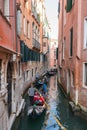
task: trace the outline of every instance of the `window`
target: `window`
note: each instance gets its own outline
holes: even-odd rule
[[[76,0],[72,0],[72,7],[73,5],[75,1]]]
[[[33,76],[33,68],[32,70],[32,78]]]
[[[26,1],[26,8],[29,9],[29,3],[30,2]]]
[[[26,36],[26,18],[24,16],[24,21],[23,19],[24,25],[24,33]]]
[[[70,56],[74,55],[73,54],[73,28],[71,28],[70,31]]]
[[[17,34],[20,35],[21,34],[22,22],[22,14],[20,10],[17,10]]]
[[[38,43],[40,38],[40,32],[38,28]]]
[[[32,36],[34,39],[34,21],[32,24]]]
[[[71,76],[71,85],[73,88],[74,84],[74,73],[72,71]]]
[[[73,5],[75,0],[67,0],[67,4],[66,11],[69,12],[71,11]]]
[[[0,3],[0,9],[2,12],[3,14],[4,12],[4,0],[2,0]]]
[[[35,34],[35,38],[37,41],[38,38],[37,27],[36,25]]]
[[[65,26],[66,22],[66,10],[64,8],[64,23],[63,23]]]
[[[1,76],[2,64],[2,60],[0,58],[0,91],[1,89]]]
[[[32,70],[32,78],[33,76],[33,68]]]
[[[84,48],[87,48],[87,18],[85,18],[84,23]]]
[[[36,37],[36,30],[35,32],[36,28],[34,23],[34,40]]]
[[[43,42],[43,46],[46,47],[46,42]]]
[[[37,72],[37,66],[35,69],[35,75]]]
[[[62,57],[64,60],[65,56],[65,47],[66,39],[64,37],[63,48],[63,52],[62,56],[64,57]]]
[[[56,59],[58,59],[58,48],[56,48]]]
[[[24,83],[25,81],[25,72],[23,72],[23,73]]]
[[[60,2],[58,2],[58,13],[60,13]]]
[[[27,1],[25,0],[24,1],[24,8],[26,8]]]
[[[84,63],[83,70],[83,85],[87,86],[87,63]]]
[[[20,77],[20,61],[18,61],[18,74]]]
[[[9,16],[10,14],[9,10],[10,8],[9,4],[10,4],[9,0],[3,0],[4,4],[4,16]],[[8,21],[9,21],[9,17],[6,17]]]
[[[28,77],[29,73],[29,70],[27,70],[26,73],[26,78],[28,81],[29,75]]]
[[[56,47],[54,50],[54,61],[56,58]]]
[[[27,20],[27,35],[29,39],[30,37],[30,24]]]

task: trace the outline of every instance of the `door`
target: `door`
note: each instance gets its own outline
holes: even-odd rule
[[[10,117],[12,109],[12,72],[13,64],[10,62],[8,62],[7,71],[7,80],[8,86],[7,84],[8,96],[8,100],[7,98],[8,104],[8,116]]]

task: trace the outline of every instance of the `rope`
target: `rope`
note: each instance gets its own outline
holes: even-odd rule
[[[63,130],[67,130],[61,123],[57,117],[52,113],[54,112],[51,112],[51,113],[53,117],[57,123],[61,128]],[[50,108],[44,99],[44,103],[48,109],[49,111],[50,109]],[[38,89],[35,88],[36,90],[40,95],[41,97],[42,95],[41,94],[38,90]]]

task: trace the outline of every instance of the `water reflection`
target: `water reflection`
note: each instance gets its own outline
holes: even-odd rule
[[[50,86],[48,89],[48,102],[47,102],[50,107],[50,108],[47,112],[49,111],[49,115],[45,118],[46,123],[47,121],[47,126],[44,127],[44,130],[59,130],[59,127],[55,120],[54,121],[53,114],[59,118],[59,113],[57,111],[57,106],[59,101],[57,87],[58,89],[57,84],[57,78],[58,77],[55,76],[51,77],[51,78],[49,82],[49,86]]]
[[[81,117],[77,117],[73,115],[69,108],[68,100],[65,97],[59,88],[58,89],[57,82],[57,78],[56,76],[52,76],[49,80],[48,89],[48,98],[47,102],[50,108],[51,109],[49,109],[45,112],[38,118],[34,120],[33,119],[29,119],[27,116],[26,111],[27,113],[27,108],[29,104],[29,98],[27,94],[26,95],[26,106],[24,114],[18,118],[14,125],[13,124],[12,130],[61,130],[61,129],[58,125],[53,117],[52,113],[56,116],[67,130],[86,130],[87,128],[87,121],[83,120]]]

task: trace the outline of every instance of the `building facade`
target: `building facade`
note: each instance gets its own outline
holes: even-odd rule
[[[65,90],[69,96],[74,102],[77,106],[78,103],[83,110],[87,112],[87,104],[86,99],[87,101],[87,94],[86,96],[87,90],[86,80],[87,74],[86,72],[87,68],[86,69],[87,62],[87,48],[86,44],[87,36],[86,30],[87,32],[87,10],[86,5],[87,7],[87,1],[77,0],[59,0],[58,9],[59,28],[58,44],[58,77],[59,81],[62,85]]]
[[[35,79],[36,74],[42,75],[45,71],[46,69],[43,67],[46,62],[46,58],[44,62],[44,58],[43,43],[43,28],[42,30],[43,24],[43,13],[44,1],[38,0],[1,0],[0,3],[0,107],[1,105],[0,112],[0,130],[10,130],[15,119],[19,114],[21,110],[24,103],[24,100],[22,96],[24,92]]]
[[[16,94],[18,94],[19,96],[19,89],[16,82],[16,79],[18,76],[17,70],[19,73],[19,69],[20,70],[18,66],[19,66],[20,56],[20,49],[18,45],[18,40],[16,30],[16,2],[15,0],[9,1],[11,0],[4,0],[6,1],[1,0],[0,3],[0,129],[3,130],[9,130],[11,126],[11,123],[13,120],[14,119],[17,108],[18,104],[17,106]],[[21,100],[21,96],[19,98],[19,100]]]
[[[49,69],[57,69],[57,61],[58,63],[57,58],[57,54],[58,44],[58,40],[56,39],[50,39],[49,52]]]

